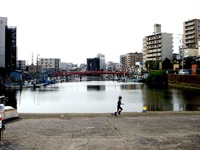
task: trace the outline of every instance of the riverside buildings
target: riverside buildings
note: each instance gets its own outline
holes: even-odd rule
[[[94,71],[105,70],[106,68],[105,59],[105,55],[101,54],[97,54],[97,57],[93,58],[87,58],[87,70],[90,71]]]
[[[162,61],[166,58],[170,59],[171,61],[173,54],[172,55],[173,49],[173,38],[171,33],[162,33],[161,30],[161,25],[159,24],[154,24],[154,33],[143,38],[143,61],[144,63],[150,61],[157,61],[159,65],[159,69],[162,69]]]
[[[199,45],[198,43],[200,40],[200,19],[192,19],[194,20],[189,20],[184,22],[183,25],[183,47],[184,48],[180,49],[180,54],[182,54],[182,57],[197,56],[199,56],[200,54],[198,50]]]
[[[17,49],[16,38],[16,27],[8,27],[7,24],[7,18],[5,17],[0,17],[0,67],[4,67],[8,73],[9,72],[12,71],[16,69],[17,59]]]
[[[40,58],[37,63],[37,64],[43,66],[41,67],[48,70],[52,70],[52,72],[59,72],[59,67],[60,59],[54,58]]]
[[[137,53],[127,53],[126,57],[125,58],[125,68],[129,70],[126,71],[133,71],[139,68],[138,67],[136,64],[139,62],[143,62],[143,55],[144,54],[140,53],[135,52]]]
[[[54,58],[37,58],[37,62],[36,69],[37,67],[37,72],[41,72],[39,73],[43,72],[45,78],[46,76],[47,78],[47,74],[50,78],[51,77],[57,72],[59,72],[59,67],[60,59]]]

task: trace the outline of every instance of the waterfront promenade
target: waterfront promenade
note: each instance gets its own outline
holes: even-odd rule
[[[122,116],[115,117],[110,114],[46,114],[48,115],[40,114],[19,114],[19,119],[10,120],[6,121],[6,129],[0,149],[5,150],[59,150],[126,150],[139,150],[143,149],[148,150],[166,149],[167,150],[171,149],[192,150],[200,149],[200,112],[149,112],[145,113],[122,113]]]

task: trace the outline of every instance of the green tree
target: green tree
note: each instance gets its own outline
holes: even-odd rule
[[[166,72],[161,70],[157,70],[155,71],[151,71],[149,76],[147,77],[147,81],[146,79],[148,85],[156,87],[167,87],[168,85],[168,78],[166,73],[164,73]]]
[[[145,64],[145,68],[146,66],[147,70],[151,71],[149,70],[155,70],[159,69],[159,62],[157,61],[146,61]]]
[[[184,68],[185,69],[191,69],[192,62],[194,62],[196,60],[192,57],[188,57],[185,59]]]
[[[170,60],[171,59],[166,58],[165,59],[162,63],[162,68],[163,70],[167,70],[172,69],[172,64]]]

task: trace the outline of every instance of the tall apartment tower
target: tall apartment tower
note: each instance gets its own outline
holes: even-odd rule
[[[127,53],[126,57],[125,58],[125,67],[129,69],[129,70],[133,69],[136,69],[136,63],[138,62],[142,62],[143,61],[143,57],[142,53],[136,53],[138,52],[134,53]]]
[[[200,55],[198,52],[198,41],[200,41],[200,19],[192,19],[194,20],[189,20],[184,22],[183,25],[183,44],[184,52],[182,52],[184,56],[182,57],[195,56]]]
[[[17,59],[17,54],[16,33],[16,27],[8,27],[7,24],[7,18],[5,17],[0,17],[0,67],[4,67],[8,72],[12,71],[16,69]]]
[[[6,46],[6,42],[5,44],[6,38],[5,40],[6,36],[6,32],[7,22],[7,18],[5,17],[0,17],[0,67],[5,67],[5,58]]]
[[[184,32],[183,30],[184,35],[183,33],[184,37],[183,36],[184,40],[183,38],[184,42],[184,47],[189,48],[196,48],[198,44],[198,41],[200,41],[200,19],[192,19],[194,20],[185,21],[183,27]]]
[[[147,36],[143,38],[143,60],[144,64],[146,61],[158,61],[159,63],[159,69],[162,69],[162,61],[166,58],[170,59],[171,61],[173,54],[172,55],[173,49],[173,38],[171,33],[162,33],[161,30],[161,25],[159,24],[155,24],[154,27],[154,31],[152,35]]]

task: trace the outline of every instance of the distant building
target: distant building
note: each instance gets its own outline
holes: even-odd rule
[[[60,70],[64,70],[68,71],[73,67],[73,63],[60,62],[59,64],[59,68]]]
[[[27,73],[30,73],[35,75],[35,77],[39,76],[39,74],[43,72],[43,66],[41,65],[29,65],[27,71]]]
[[[199,44],[198,43],[200,40],[200,19],[192,19],[194,20],[189,20],[184,22],[183,25],[183,47],[184,48],[180,49],[180,54],[182,54],[182,57],[196,56],[200,55],[198,49]]]
[[[129,71],[132,70],[139,68],[137,67],[139,66],[135,63],[139,62],[143,62],[143,54],[141,53],[136,53],[138,52],[134,53],[127,53],[126,57],[125,58],[125,68],[129,70]]]
[[[171,33],[162,33],[161,30],[161,25],[159,24],[155,24],[154,27],[154,33],[151,35],[147,36],[143,38],[143,60],[144,64],[146,61],[158,61],[159,63],[159,69],[163,68],[162,67],[162,61],[166,58],[172,60],[173,53],[173,38]]]
[[[125,66],[125,63],[126,55],[120,55],[120,66]]]
[[[40,58],[39,62],[39,66],[40,65],[46,70],[48,70],[52,72],[59,72],[59,67],[60,59],[56,58]]]
[[[98,58],[88,58],[87,61],[87,70],[90,71],[99,71],[100,69],[100,58],[96,57]]]
[[[97,54],[97,58],[101,59],[100,60],[100,70],[105,70],[106,69],[105,56],[106,55],[101,54]]]
[[[101,58],[99,57],[104,58],[105,58],[105,55],[100,53],[96,55],[98,56],[97,57]]]
[[[26,70],[26,61],[24,60],[17,60],[17,69],[20,70]]]
[[[87,65],[83,63],[84,64],[80,64],[80,68],[82,71],[86,71],[87,68],[86,67]]]
[[[119,71],[120,70],[120,66],[119,63],[114,62],[110,61],[108,62],[107,62],[106,66],[106,70],[111,71]]]

